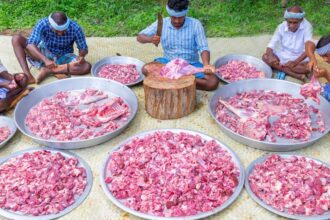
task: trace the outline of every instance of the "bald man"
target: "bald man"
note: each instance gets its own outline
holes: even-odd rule
[[[308,61],[306,58],[307,56],[305,52],[305,43],[312,40],[312,25],[304,18],[305,14],[302,8],[298,6],[294,6],[287,9],[284,15],[285,21],[278,26],[270,42],[267,47],[266,52],[263,56],[263,60],[274,69],[278,71],[283,72],[293,77],[304,81],[308,72],[306,65]]]
[[[71,75],[81,75],[89,73],[91,66],[84,58],[88,52],[85,36],[82,29],[78,24],[67,17],[65,13],[61,12],[55,12],[43,19],[39,20],[28,39],[20,35],[13,36],[12,41],[15,54],[21,66],[24,73],[28,77],[29,83],[35,83],[35,80],[31,73],[27,63],[27,61],[34,67],[39,69],[40,71],[37,77],[36,82],[39,83],[45,79],[48,75],[54,75],[58,78],[65,78]],[[79,56],[73,54],[74,50],[73,45],[75,42],[79,51]]]

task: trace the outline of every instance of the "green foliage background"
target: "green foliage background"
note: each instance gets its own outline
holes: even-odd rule
[[[49,15],[51,12],[59,10],[67,13],[69,17],[77,21],[84,29],[87,36],[134,36],[141,30],[156,19],[156,13],[162,11],[164,16],[167,16],[163,5],[167,1],[135,0],[59,0],[36,0],[32,1],[22,0],[0,0],[0,32],[10,29],[12,31],[23,29],[31,29],[39,19]],[[283,19],[283,14],[284,10],[281,6],[281,0],[190,0],[190,7],[189,16],[197,18],[204,24],[208,37],[226,37],[250,35],[265,33],[273,33],[276,27]],[[293,1],[289,0],[289,6],[299,4],[306,10],[307,18],[313,25],[315,35],[322,35],[330,33],[330,4],[323,0],[307,0]]]

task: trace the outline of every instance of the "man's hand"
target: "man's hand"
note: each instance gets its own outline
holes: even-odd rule
[[[312,61],[311,59],[307,65],[308,70],[310,71],[314,71],[318,70],[317,61],[312,59]]]
[[[216,71],[214,66],[209,64],[205,65],[204,65],[203,69],[204,67],[204,73],[207,74],[212,74],[216,72],[214,71]]]
[[[79,56],[76,60],[78,61],[76,61],[78,64],[82,64],[86,62],[84,57],[83,56]]]
[[[291,69],[295,67],[297,64],[295,61],[291,61],[287,62],[285,65],[284,63],[284,67],[287,67]]]
[[[51,60],[47,59],[44,60],[45,67],[49,68],[50,69],[57,67],[56,66],[55,62]]]
[[[152,42],[155,46],[159,46],[158,45],[160,42],[160,36],[156,35],[154,35],[151,39],[151,44]]]

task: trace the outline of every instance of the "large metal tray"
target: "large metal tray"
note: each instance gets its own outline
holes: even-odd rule
[[[92,76],[97,77],[99,77],[98,73],[103,66],[107,64],[135,64],[138,72],[140,76],[138,80],[137,81],[133,83],[125,84],[127,86],[132,86],[137,84],[143,81],[144,77],[143,73],[142,72],[142,67],[146,64],[140,60],[137,59],[132,57],[120,56],[109,56],[111,57],[106,57],[100,60],[94,64],[92,66],[91,72]]]
[[[104,161],[101,168],[101,173],[100,177],[101,185],[104,191],[107,196],[115,205],[123,210],[141,218],[147,219],[168,220],[183,220],[181,219],[187,220],[202,219],[220,212],[232,204],[236,200],[240,193],[243,187],[244,183],[245,173],[243,165],[241,163],[239,158],[234,152],[231,148],[219,141],[214,138],[200,132],[195,131],[191,130],[179,129],[155,129],[157,130],[152,130],[140,133],[127,139],[119,144],[113,149],[109,152]],[[133,209],[127,207],[114,197],[110,191],[109,191],[105,182],[106,168],[107,170],[110,155],[114,152],[117,151],[127,143],[128,143],[133,139],[137,137],[143,137],[149,134],[156,132],[157,131],[171,131],[177,133],[181,132],[185,132],[194,135],[200,135],[203,139],[208,140],[214,140],[222,147],[229,152],[232,157],[233,161],[239,169],[240,174],[239,179],[239,183],[231,197],[226,201],[223,205],[216,208],[211,211],[198,214],[193,216],[179,217],[160,217],[151,215],[136,211]]]
[[[91,190],[93,181],[93,177],[91,169],[87,163],[80,157],[70,152],[66,151],[59,150],[47,147],[35,147],[37,148],[32,148],[14,153],[5,158],[0,158],[0,164],[4,163],[8,160],[15,157],[22,155],[27,152],[31,153],[36,151],[45,150],[50,151],[54,154],[58,152],[59,152],[67,158],[69,158],[73,157],[78,159],[79,163],[80,166],[85,168],[87,175],[87,184],[84,191],[76,200],[72,205],[66,208],[62,211],[56,214],[45,215],[41,216],[23,215],[21,213],[17,212],[13,212],[8,210],[2,209],[0,209],[0,215],[11,219],[20,220],[38,220],[53,219],[58,218],[66,214],[67,214],[79,206],[87,197]]]
[[[0,127],[4,126],[8,126],[11,132],[11,133],[6,140],[5,140],[1,143],[0,144],[0,148],[6,145],[9,140],[14,136],[17,130],[17,128],[14,122],[11,118],[4,116],[0,116]]]
[[[290,219],[307,220],[321,220],[330,219],[330,211],[327,212],[322,215],[307,216],[303,215],[296,215],[290,214],[286,212],[282,212],[276,209],[262,201],[262,200],[255,195],[251,189],[249,182],[249,177],[252,172],[253,171],[255,166],[264,162],[270,155],[269,153],[268,155],[262,156],[253,161],[248,167],[246,171],[245,185],[245,189],[246,189],[249,195],[253,200],[266,209],[276,214]],[[303,157],[307,158],[309,160],[313,160],[317,163],[325,165],[325,166],[330,167],[329,164],[313,158],[300,155],[292,154],[287,154],[281,153],[277,155],[279,155],[284,158],[288,158],[292,156]]]
[[[311,100],[304,100],[308,105],[312,105],[321,111],[325,125],[325,130],[323,133],[317,132],[313,132],[310,140],[298,142],[298,141],[281,138],[277,138],[275,143],[266,141],[261,141],[246,137],[239,134],[235,132],[228,128],[216,119],[216,108],[219,98],[226,100],[231,97],[238,93],[250,91],[255,90],[269,90],[277,92],[283,92],[291,94],[292,96],[304,99],[300,94],[300,85],[298,84],[286,81],[273,79],[251,79],[249,80],[245,80],[233,83],[220,87],[214,94],[211,98],[209,102],[209,112],[213,118],[218,124],[221,130],[233,139],[239,142],[254,148],[270,151],[290,151],[300,149],[308,146],[314,143],[320,139],[327,134],[330,130],[330,104],[327,100],[320,96],[321,101],[320,106]]]
[[[215,61],[214,65],[217,69],[224,65],[228,63],[229,61],[234,60],[244,61],[255,67],[257,70],[262,71],[265,73],[265,78],[271,78],[272,76],[272,70],[266,63],[259,59],[255,57],[248,55],[233,54],[229,54],[222,57],[221,57]],[[234,83],[224,79],[217,71],[216,73],[217,77],[223,81],[227,83]]]
[[[89,147],[105,142],[118,135],[125,129],[134,118],[138,109],[138,101],[134,92],[126,86],[114,81],[92,77],[76,77],[57,81],[40,87],[34,90],[20,101],[16,107],[14,113],[16,125],[22,133],[31,138],[38,143],[60,149],[75,149]],[[121,127],[114,131],[101,136],[85,140],[73,141],[59,141],[43,139],[32,134],[26,126],[24,121],[30,109],[37,104],[43,99],[51,96],[60,91],[64,91],[82,89],[86,89],[89,88],[95,88],[109,93],[114,96],[118,96],[124,99],[130,108],[131,114],[126,122]]]

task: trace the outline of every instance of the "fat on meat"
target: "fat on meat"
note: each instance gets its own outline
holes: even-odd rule
[[[137,211],[157,216],[174,217],[181,217],[198,214],[204,212],[210,211],[226,202],[231,196],[237,187],[239,179],[239,169],[233,160],[231,154],[214,140],[204,140],[201,136],[191,134],[184,132],[176,133],[169,131],[158,131],[142,137],[136,137],[116,151],[111,154],[107,163],[105,181],[110,192],[125,205]]]
[[[301,156],[291,156],[287,158],[274,154],[267,158],[264,162],[255,166],[253,171],[248,177],[251,189],[255,195],[265,203],[282,212],[286,212],[290,214],[310,216],[323,214],[329,210],[330,206],[330,168],[319,163]]]

